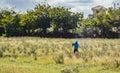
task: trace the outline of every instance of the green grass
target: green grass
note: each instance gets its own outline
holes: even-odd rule
[[[80,45],[79,49],[79,53],[74,54],[72,44],[76,39],[64,39],[58,38],[60,39],[51,38],[47,38],[29,37],[18,37],[6,38],[0,37],[0,73],[120,73],[120,43],[120,39],[89,39],[91,38],[83,39],[78,39],[78,41]],[[62,64],[61,62],[62,59]]]

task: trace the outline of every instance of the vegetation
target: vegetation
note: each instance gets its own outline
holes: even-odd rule
[[[120,24],[119,26],[120,22],[120,16],[119,18],[120,14],[120,8],[115,9],[111,8],[109,8],[107,13],[97,14],[95,15],[91,18],[89,18],[85,20],[83,20],[82,25],[82,26],[86,27],[90,27],[91,29],[90,30],[88,29],[89,30],[84,33],[96,34],[99,38],[100,37],[115,38],[119,38],[120,37],[119,33],[120,35],[119,31],[120,32],[119,28],[120,30]],[[92,31],[94,32],[91,32]]]
[[[33,10],[29,10],[25,13],[23,14],[17,13],[13,10],[1,9],[0,12],[0,35],[4,35],[5,34],[7,36],[43,36],[43,37],[48,35],[52,36],[56,34],[56,33],[60,34],[58,33],[68,33],[70,29],[75,29],[77,26],[77,22],[78,22],[81,17],[82,19],[82,14],[80,13],[76,13],[70,12],[68,8],[60,7],[52,7],[46,4],[38,4]]]
[[[82,73],[97,73],[95,72],[102,73],[119,73],[120,71],[120,43],[119,45],[120,39],[88,39],[90,38],[84,39],[78,39],[79,45],[80,43],[79,52],[74,54],[73,50],[72,43],[76,39],[61,39],[47,38],[29,37],[14,37],[8,38],[0,37],[0,73],[22,73],[20,72],[27,73],[49,73],[47,72],[51,73],[55,72],[56,73]]]
[[[84,19],[82,13],[75,13],[70,11],[69,8],[61,7],[53,7],[47,4],[38,4],[35,8],[24,13],[18,13],[11,9],[0,9],[0,37],[0,50],[0,73],[120,73],[120,43],[119,45],[120,39],[119,40],[120,34],[120,8],[115,8],[117,9],[110,8],[108,9],[108,13],[97,14],[95,15],[91,18]],[[72,43],[73,43],[75,39],[62,39],[62,37],[66,38],[81,37],[90,37],[94,38],[97,37],[97,39],[93,39],[88,38],[84,39],[82,38],[77,41],[80,43],[79,52],[74,54],[73,52]],[[98,39],[99,38],[119,38],[117,39]],[[36,36],[34,37],[30,37],[31,36]],[[50,38],[45,38],[45,37],[49,37]],[[25,37],[25,36],[29,36],[29,37]],[[37,37],[40,36],[41,38]],[[59,39],[56,38],[60,37]]]
[[[86,35],[89,35],[89,37],[94,37],[96,34],[97,36],[95,37],[111,38],[118,38],[120,37],[119,33],[120,25],[120,8],[115,8],[117,9],[110,8],[109,7],[108,12],[106,15],[105,13],[101,14],[94,15],[94,17],[93,18],[89,18],[85,19],[83,18],[83,14],[81,13],[75,13],[70,11],[69,8],[59,7],[53,7],[47,4],[38,4],[34,9],[30,10],[29,10],[25,13],[18,13],[13,10],[3,9],[0,10],[0,35],[3,36],[33,36],[50,37],[68,37],[66,38],[75,37],[86,37]]]

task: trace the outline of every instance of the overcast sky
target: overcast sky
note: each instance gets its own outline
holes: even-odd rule
[[[14,8],[15,11],[20,12],[24,12],[30,9],[33,9],[34,8],[36,4],[45,2],[46,1],[49,5],[54,6],[61,6],[69,8],[71,8],[70,11],[75,12],[84,12],[85,17],[87,17],[88,14],[92,14],[91,8],[97,6],[98,5],[102,5],[107,8],[112,6],[113,8],[113,2],[118,3],[120,3],[120,0],[0,0],[0,8],[11,8],[9,9]],[[118,6],[120,6],[119,4]]]

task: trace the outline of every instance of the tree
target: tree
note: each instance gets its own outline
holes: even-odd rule
[[[27,13],[25,14],[21,14],[19,15],[20,19],[20,26],[22,27],[23,31],[22,30],[24,36],[25,35],[30,35],[28,36],[33,35],[34,35],[34,32],[36,31],[34,31],[37,27],[35,23],[36,16],[35,18],[33,11],[27,11]]]
[[[101,33],[101,37],[111,37],[111,35],[113,35],[117,37],[119,37],[119,35],[117,35],[111,34],[114,32],[117,32],[114,34],[118,33],[119,34],[119,30],[120,26],[119,23],[120,25],[120,8],[116,9],[110,8],[108,9],[108,13],[102,13],[94,15],[94,17],[92,18],[84,19],[82,22],[82,26],[85,27],[89,26],[90,27],[96,30],[97,30],[97,31],[99,34],[98,30],[99,32],[101,29],[100,35]],[[113,28],[115,28],[115,29],[113,32]]]
[[[69,31],[71,29],[73,29],[77,27],[77,23],[81,17],[79,17],[83,14],[78,13],[74,13],[70,12],[68,8],[60,7],[56,7],[52,8],[52,9],[50,13],[52,20],[52,25],[55,33],[56,32],[61,32],[61,31],[65,33]]]
[[[36,27],[42,29],[43,34],[44,36],[47,32],[47,28],[50,28],[51,27],[50,23],[51,21],[51,17],[50,19],[49,13],[51,9],[51,8],[48,4],[44,4],[42,5],[38,4],[34,9],[33,12],[35,13],[33,15],[36,17],[35,20]]]
[[[114,28],[115,27],[118,29],[116,29],[117,31],[120,27],[120,8],[117,9],[109,8],[108,12],[109,14],[109,19],[108,23],[112,25],[111,26]]]
[[[16,12],[12,10],[2,9],[0,12],[0,23],[1,29],[3,29],[5,30],[1,33],[6,33],[6,35],[10,35],[9,34],[7,30],[9,27],[8,26],[13,24],[14,22],[14,17],[16,14]],[[11,27],[10,29],[12,29]],[[14,31],[14,30],[13,29],[13,31]],[[10,32],[10,31],[9,30],[9,32]],[[11,30],[11,32],[12,32],[12,31]]]
[[[4,9],[0,11],[0,34],[1,36],[4,32],[7,36],[21,36],[26,35],[28,36],[35,35],[37,31],[40,31],[36,34],[39,35],[46,36],[48,34],[47,30],[49,30],[47,29],[51,27],[53,28],[53,32],[60,32],[60,33],[62,32],[63,34],[68,33],[70,29],[76,29],[77,25],[78,25],[78,21],[82,18],[82,14],[80,13],[76,13],[70,12],[68,8],[60,7],[51,7],[50,5],[46,4],[39,4],[32,10],[30,10],[23,14],[17,13],[15,11],[11,10],[4,10]]]

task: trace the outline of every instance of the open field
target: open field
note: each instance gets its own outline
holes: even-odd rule
[[[80,45],[79,50],[79,52],[74,54],[72,44],[76,39],[66,39],[56,38],[58,39],[52,38],[47,38],[29,37],[18,37],[6,38],[0,37],[0,73],[120,73],[120,39],[89,39],[91,38],[83,39],[77,39]]]

